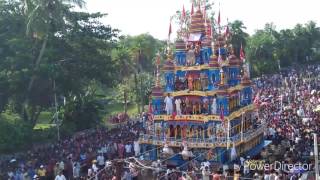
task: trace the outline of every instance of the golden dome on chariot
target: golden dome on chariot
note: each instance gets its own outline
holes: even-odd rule
[[[185,51],[186,49],[186,45],[185,41],[180,38],[176,40],[175,45],[176,51]]]
[[[204,34],[206,31],[205,22],[205,18],[204,20],[203,15],[200,9],[199,9],[195,12],[196,13],[192,15],[191,19],[191,23],[189,31],[191,33],[195,33]]]

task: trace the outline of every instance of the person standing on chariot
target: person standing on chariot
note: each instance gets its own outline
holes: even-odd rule
[[[195,53],[194,51],[195,56],[195,60],[196,60],[195,64],[198,65],[199,65],[203,64],[202,60],[201,51],[201,47],[199,42],[197,45],[196,43],[195,49]]]
[[[195,51],[193,49],[192,45],[188,45],[187,48],[187,55],[186,53],[187,65],[189,66],[193,66],[195,63]]]
[[[189,91],[193,91],[193,77],[190,75],[189,74],[187,81],[188,79],[188,87]]]
[[[172,100],[173,102],[172,98],[169,93],[168,93],[165,99],[164,98],[165,108],[167,115],[172,115],[173,111],[173,104]]]
[[[177,115],[182,115],[181,110],[181,101],[178,97],[175,101]]]
[[[212,100],[211,110],[211,114],[213,114],[213,115],[217,113],[217,99],[215,94]]]

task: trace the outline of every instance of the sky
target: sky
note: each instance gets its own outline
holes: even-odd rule
[[[177,10],[182,10],[183,4],[186,10],[191,9],[190,0],[88,0],[84,11],[91,12],[99,12],[106,13],[109,15],[100,20],[105,24],[109,24],[114,28],[120,29],[122,35],[138,35],[144,33],[148,33],[157,38],[162,40],[167,39],[170,20],[170,16],[174,15]],[[320,4],[320,0],[237,0],[211,0],[215,3],[213,10],[217,15],[220,8],[221,20],[221,24],[226,24],[228,18],[229,21],[241,20],[247,28],[246,30],[249,34],[253,34],[258,29],[262,29],[266,23],[274,22],[277,30],[288,28],[292,28],[298,23],[304,24],[311,20],[315,21],[319,26],[320,22],[320,14],[319,10]],[[173,31],[177,31],[177,26],[173,25]]]

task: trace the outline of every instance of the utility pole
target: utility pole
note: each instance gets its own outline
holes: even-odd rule
[[[277,60],[278,64],[278,68],[280,73],[281,73],[281,70],[280,59]]]
[[[140,99],[141,112],[144,112],[143,94],[142,86],[143,82],[141,81],[143,81],[142,76],[142,53],[141,46],[139,43],[139,49],[138,64],[138,73],[140,76],[140,87],[139,91]]]
[[[316,180],[320,180],[319,177],[319,165],[318,148],[317,139],[317,135],[318,134],[314,133],[314,148],[315,164],[315,176]]]
[[[60,124],[58,114],[58,106],[57,101],[56,88],[55,79],[53,83],[54,89],[54,93],[55,109],[55,116],[54,114],[55,121],[57,128],[57,136],[59,142],[60,140]]]

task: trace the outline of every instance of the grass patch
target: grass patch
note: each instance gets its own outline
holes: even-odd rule
[[[108,117],[112,115],[119,114],[117,113],[123,112],[123,104],[117,103],[111,103],[113,104],[106,105],[106,107],[105,108],[107,112],[106,117]],[[138,108],[135,104],[132,104],[128,105],[128,110],[127,112],[129,116],[133,116],[137,114],[138,114]]]
[[[110,129],[114,128],[116,125],[111,123],[108,121],[110,116],[113,115],[123,112],[123,104],[117,103],[112,103],[114,104],[107,105],[105,108],[108,113],[104,116],[104,120],[103,121],[106,126]],[[128,110],[127,112],[130,117],[135,117],[138,113],[138,108],[135,104],[131,104],[129,105],[128,106]]]
[[[41,124],[50,124],[53,116],[53,113],[48,111],[44,111],[42,112],[41,112],[38,119],[38,123]]]
[[[56,124],[52,124],[51,120],[52,122],[53,113],[49,111],[44,111],[40,113],[38,120],[38,122],[33,129],[34,130],[45,130],[49,129],[56,126],[54,125]]]
[[[2,113],[0,113],[0,119],[6,121],[10,123],[15,123],[15,122],[20,120],[20,118],[18,114],[11,113],[7,111],[6,111]]]
[[[35,124],[37,125],[32,129],[37,130],[46,130],[56,126],[55,124],[41,124],[37,123],[39,124]]]

